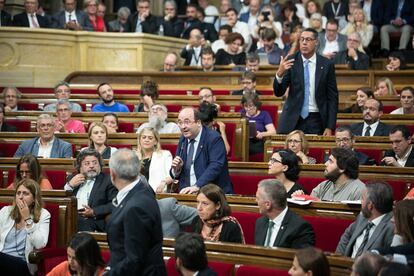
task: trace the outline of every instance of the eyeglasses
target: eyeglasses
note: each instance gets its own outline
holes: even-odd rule
[[[161,107],[152,107],[151,110],[153,112],[163,111],[163,108]]]
[[[354,39],[348,38],[347,40],[352,42],[356,42],[359,43],[360,41],[356,39]]]
[[[39,128],[51,128],[55,125],[50,123],[48,124],[41,124],[40,123]]]
[[[278,160],[275,158],[270,158],[269,161],[271,164],[278,163],[282,164],[282,161]]]
[[[88,167],[92,165],[93,166],[94,166],[98,165],[98,161],[96,160],[94,161],[88,161],[82,162],[83,167],[84,166],[88,166]]]
[[[195,119],[194,121],[188,120],[187,119],[183,121],[178,120],[177,123],[177,125],[181,127],[181,126],[185,125],[183,126],[187,126],[195,122]]]
[[[290,139],[286,142],[289,144],[298,144],[302,142],[301,140]]]
[[[300,42],[306,42],[304,41],[309,42],[316,40],[315,38],[309,37],[301,37],[300,40]]]
[[[71,109],[65,108],[61,109],[57,109],[57,112],[66,112],[70,110]]]

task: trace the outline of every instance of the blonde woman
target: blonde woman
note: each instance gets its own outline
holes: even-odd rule
[[[295,130],[293,131],[287,135],[285,142],[285,149],[289,149],[293,151],[299,158],[301,162],[299,163],[304,164],[316,164],[316,159],[307,155],[308,153],[309,145],[304,133],[300,130]]]
[[[102,122],[93,122],[90,126],[88,131],[89,145],[88,147],[97,150],[101,155],[103,159],[109,159],[112,155],[112,154],[118,149],[113,147],[107,146],[108,133],[107,128]],[[84,151],[85,148],[80,149]]]
[[[172,162],[172,154],[167,150],[162,150],[161,147],[159,134],[153,127],[145,127],[139,133],[137,139],[137,148],[136,152],[141,162],[141,174],[145,176],[153,190],[158,193],[165,192],[168,185],[172,184],[173,181],[169,174]]]
[[[397,95],[397,93],[395,89],[392,81],[388,78],[384,77],[379,79],[378,80],[376,84],[376,88],[374,92],[374,96],[376,97],[380,97],[388,95]]]
[[[362,8],[356,8],[353,12],[353,22],[349,22],[341,32],[343,34],[348,36],[353,33],[356,32],[361,36],[361,41],[362,45],[364,48],[368,47],[373,37],[373,25],[368,23],[367,20],[365,13]]]

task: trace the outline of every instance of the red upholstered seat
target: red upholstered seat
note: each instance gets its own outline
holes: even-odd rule
[[[19,103],[19,105],[23,110],[30,111],[37,111],[39,109],[39,105],[36,103]]]
[[[232,212],[232,214],[231,215],[235,217],[239,222],[242,228],[245,239],[246,244],[255,244],[254,240],[255,230],[255,224],[257,219],[261,216],[259,213],[243,212]]]
[[[274,269],[248,265],[240,265],[240,266],[236,271],[235,276],[252,276],[256,275],[265,276],[282,276],[289,275],[288,271],[284,270]]]
[[[309,151],[308,156],[312,157],[316,159],[317,164],[321,164],[324,163],[324,159],[325,149],[323,148],[309,148]]]
[[[389,114],[393,111],[398,108],[397,106],[385,105],[383,111],[384,114]]]
[[[168,112],[178,112],[182,109],[182,105],[176,104],[168,104],[166,105]]]
[[[393,193],[393,198],[398,201],[403,199],[405,196],[407,191],[406,187],[408,183],[410,183],[410,181],[408,180],[387,180],[386,183],[387,183],[392,187]],[[362,181],[365,183],[370,183],[368,182],[373,181],[373,179],[363,179]],[[412,185],[414,183],[412,182],[411,182]]]
[[[220,105],[220,111],[223,112],[230,112],[231,108],[231,106],[227,105]]]
[[[49,248],[41,250],[42,257],[43,255],[43,260],[38,264],[38,268],[37,275],[39,276],[43,276],[50,272],[53,268],[62,262],[66,260],[67,260],[67,255],[66,248]]]
[[[13,120],[8,119],[10,120],[6,120],[6,123],[10,125],[12,125],[16,127],[18,132],[30,132],[31,130],[31,121],[19,120]]]
[[[162,145],[162,149],[167,150],[169,150],[171,152],[172,156],[175,156],[176,155],[176,151],[178,146],[178,144],[162,144],[161,147]]]
[[[380,164],[383,157],[383,150],[379,149],[370,149],[358,148],[357,150],[360,152],[365,154],[376,161],[377,164]]]
[[[256,194],[258,182],[261,180],[266,179],[273,178],[272,176],[262,175],[248,175],[230,174],[230,176],[233,186],[234,193],[237,194],[253,196]]]
[[[119,122],[118,129],[119,132],[131,133],[135,133],[134,127],[134,123],[124,122]]]
[[[326,217],[306,216],[302,217],[309,222],[313,227],[316,237],[316,242],[315,246],[323,250],[323,251],[327,251],[334,252],[341,236],[344,232],[347,227],[354,221],[352,220]]]
[[[320,183],[325,180],[327,179],[323,178],[305,177],[300,177],[298,181],[309,194],[310,194],[313,189]]]
[[[19,146],[19,144],[13,143],[0,143],[0,157],[13,157]]]
[[[219,262],[208,261],[208,266],[214,270],[217,274],[219,276],[232,276],[234,271],[234,266],[235,265],[227,263]],[[167,262],[166,267],[168,276],[179,276],[178,272],[176,271],[175,264],[175,259],[174,257],[170,257]]]
[[[64,186],[66,181],[66,171],[45,171],[45,173],[47,177],[53,188],[54,189],[63,189]]]

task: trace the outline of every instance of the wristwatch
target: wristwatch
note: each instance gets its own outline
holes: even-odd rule
[[[26,226],[33,224],[33,219],[29,217],[30,218],[25,219]]]

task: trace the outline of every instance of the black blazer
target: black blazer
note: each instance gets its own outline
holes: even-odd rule
[[[107,274],[111,276],[120,275],[167,275],[162,250],[163,235],[162,231],[160,211],[152,189],[145,183],[141,179],[138,183],[119,204],[113,211],[107,225],[107,237],[111,255],[110,262],[111,271]]]
[[[369,56],[357,50],[357,55],[358,59],[356,61],[351,57],[348,56],[348,50],[344,50],[336,54],[334,58],[334,63],[337,64],[347,64],[351,70],[368,70],[369,68]]]
[[[216,30],[214,24],[203,22],[201,24],[201,31],[204,36],[205,39],[211,42],[213,42],[217,40],[218,39],[218,35]]]
[[[314,231],[311,225],[306,221],[297,215],[293,211],[288,210],[283,220],[273,246],[276,247],[292,248],[297,249],[315,245],[315,236]],[[268,226],[269,219],[264,216],[256,219],[255,234],[255,244],[258,245],[263,246],[265,242]]]
[[[245,90],[241,89],[239,90],[235,90],[231,92],[231,95],[238,95],[242,96],[244,91]],[[262,95],[263,94],[258,91],[256,91],[254,92],[258,95]]]
[[[17,132],[17,128],[15,126],[7,124],[8,123],[3,122],[3,124],[1,126],[1,132]]]
[[[79,229],[83,227],[79,227],[78,231],[92,231],[105,232],[105,216],[111,214],[114,207],[112,203],[113,198],[115,198],[117,194],[117,190],[112,183],[109,175],[101,172],[96,178],[93,188],[92,188],[88,203],[88,206],[92,208],[95,214],[95,218],[84,218],[79,216],[78,219],[81,223],[77,226],[82,226],[90,229]],[[79,190],[80,186],[78,186],[73,189],[73,195],[76,196]],[[68,177],[68,183],[75,175]],[[87,220],[87,222],[83,222],[82,220]]]
[[[180,38],[181,34],[182,33],[184,28],[184,24],[183,20],[182,20],[177,17],[175,17],[166,22],[163,17],[161,20],[161,23],[164,29],[164,36],[166,36]]]
[[[190,21],[188,20],[184,22],[184,28],[182,33],[181,34],[181,38],[186,39],[190,38],[189,37],[190,32],[194,29],[197,28],[201,30],[202,30],[202,22],[197,19]]]
[[[406,162],[404,167],[414,167],[414,149],[413,149],[408,157],[407,161]],[[384,157],[394,157],[396,160],[396,156],[393,150],[387,150],[384,155]],[[381,165],[384,166],[386,165],[385,162],[382,162]]]
[[[30,27],[30,24],[26,12],[25,12],[18,14],[13,17],[13,26],[20,27]],[[48,28],[49,26],[48,20],[43,16],[39,15],[36,14],[37,22],[38,20],[39,27],[44,28]]]
[[[390,129],[389,125],[385,124],[386,123],[379,122],[379,123],[373,136],[388,136],[389,134]],[[363,134],[363,129],[364,123],[355,123],[350,126],[352,133],[357,136],[362,136]]]
[[[359,151],[355,150],[353,151],[358,159],[360,165],[376,165],[376,161],[375,160],[371,158],[367,155]]]
[[[194,54],[194,52],[193,48],[190,48],[188,51],[186,47],[184,47],[181,52],[180,54],[181,58],[185,59],[184,64],[184,66],[189,66],[191,63],[192,58]],[[201,52],[200,50],[200,54],[198,58],[201,62]]]
[[[220,242],[225,242],[242,243],[243,241],[240,227],[235,223],[231,221],[224,221],[223,224],[219,239]],[[193,219],[191,227],[192,226],[193,233],[194,232],[200,234],[201,234],[203,223],[198,215]]]
[[[299,120],[304,100],[304,75],[303,62],[300,51],[292,56],[295,60],[293,66],[284,75],[280,85],[275,78],[273,84],[273,89],[275,96],[280,97],[284,95],[289,87],[289,95],[283,107],[283,111],[279,123],[277,133],[282,134],[287,134],[294,130]],[[333,62],[326,58],[317,54],[316,61],[315,86],[315,98],[321,117],[323,130],[327,128],[334,130],[336,127],[336,120],[338,109],[338,93],[336,81],[335,70]]]
[[[3,11],[0,11],[1,22],[1,26],[12,26],[12,18],[10,14],[5,11],[1,10]]]
[[[141,23],[142,27],[142,31],[143,33],[156,34],[158,30],[157,18],[151,14],[147,17],[146,17],[145,21]],[[130,15],[128,18],[125,28],[125,32],[135,32],[137,23],[138,21],[138,12],[135,13]]]

